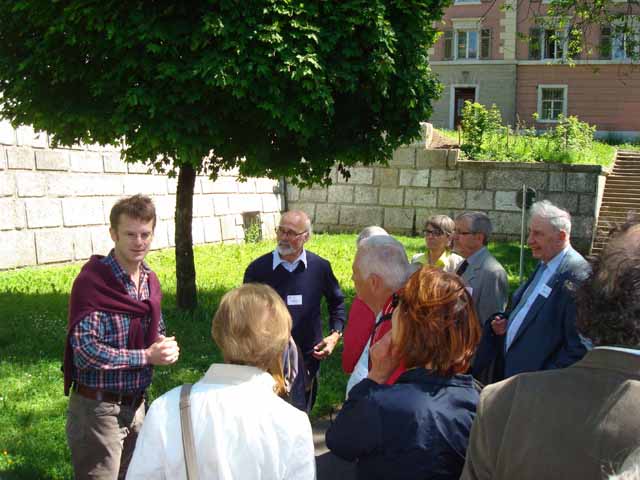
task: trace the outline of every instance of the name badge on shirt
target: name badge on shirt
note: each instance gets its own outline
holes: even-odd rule
[[[548,285],[544,285],[541,290],[539,294],[546,298],[551,294],[552,290]]]
[[[287,305],[292,305],[290,306],[298,305],[302,305],[302,295],[288,295],[287,298]]]

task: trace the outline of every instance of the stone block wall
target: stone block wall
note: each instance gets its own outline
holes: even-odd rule
[[[299,208],[311,215],[316,231],[357,231],[368,225],[379,225],[394,233],[415,234],[421,231],[427,217],[436,214],[445,214],[453,217],[465,211],[478,210],[488,214],[494,223],[494,240],[516,240],[520,238],[521,212],[516,203],[516,197],[521,190],[523,183],[537,190],[537,199],[547,199],[570,212],[573,218],[572,241],[577,248],[587,252],[590,247],[603,182],[598,179],[604,175],[600,166],[526,163],[459,161],[459,150],[429,150],[416,145],[398,149],[387,167],[360,166],[351,170],[351,178],[347,181],[334,173],[334,184],[326,188],[299,189],[289,186],[287,194],[288,208]]]
[[[155,249],[174,246],[174,222],[177,181],[164,175],[149,173],[146,166],[139,164],[127,164],[121,161],[119,151],[115,148],[83,145],[67,149],[51,149],[48,134],[25,127],[14,129],[8,122],[0,121],[0,269],[86,259],[93,254],[106,254],[113,245],[108,232],[109,213],[112,205],[121,197],[139,193],[150,195],[155,202],[158,218],[153,245]],[[243,212],[259,212],[263,236],[272,237],[282,209],[281,187],[277,181],[266,179],[250,179],[245,183],[239,183],[234,172],[223,172],[215,182],[205,177],[196,178],[193,211],[193,238],[195,244],[222,242],[239,242],[244,239]]]

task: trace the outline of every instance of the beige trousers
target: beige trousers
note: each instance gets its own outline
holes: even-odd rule
[[[145,413],[144,401],[138,408],[89,399],[72,392],[69,403],[66,430],[75,476],[78,480],[89,479],[112,480],[125,478],[127,469],[135,447],[136,440],[144,419]]]

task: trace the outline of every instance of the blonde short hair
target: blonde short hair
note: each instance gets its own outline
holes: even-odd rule
[[[269,285],[259,284],[245,284],[226,293],[223,297],[212,323],[212,337],[221,350],[226,363],[254,366],[270,373],[276,382],[276,393],[284,395],[283,355],[290,336],[292,323],[290,314],[281,297]]]

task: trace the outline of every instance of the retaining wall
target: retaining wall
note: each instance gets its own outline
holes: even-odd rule
[[[392,232],[410,234],[420,233],[427,217],[436,214],[445,214],[453,217],[467,210],[482,210],[489,215],[494,225],[494,240],[516,240],[520,238],[521,212],[516,203],[516,195],[521,191],[523,183],[537,190],[537,199],[547,199],[569,211],[573,217],[572,239],[574,246],[583,251],[589,251],[603,182],[598,180],[604,175],[601,166],[525,163],[459,161],[459,150],[428,150],[418,145],[398,149],[387,167],[360,166],[351,170],[351,178],[347,181],[333,173],[334,184],[326,188],[299,189],[288,186],[288,208],[299,208],[313,216],[314,228],[318,231],[356,231],[368,225],[379,225]]]
[[[109,212],[113,204],[121,197],[138,193],[150,195],[156,204],[158,219],[152,248],[157,249],[174,246],[175,227],[174,223],[177,180],[164,175],[149,173],[144,165],[122,163],[118,149],[109,147],[79,146],[67,149],[51,149],[47,133],[37,133],[27,126],[14,130],[8,122],[0,121],[0,269],[87,259],[91,254],[106,254],[113,244],[108,231]],[[282,208],[281,187],[277,181],[266,179],[250,179],[245,183],[239,183],[234,172],[223,172],[215,182],[203,176],[196,179],[193,210],[193,238],[195,244],[222,242],[241,242],[244,238],[243,212],[260,212],[263,236],[272,236]]]

